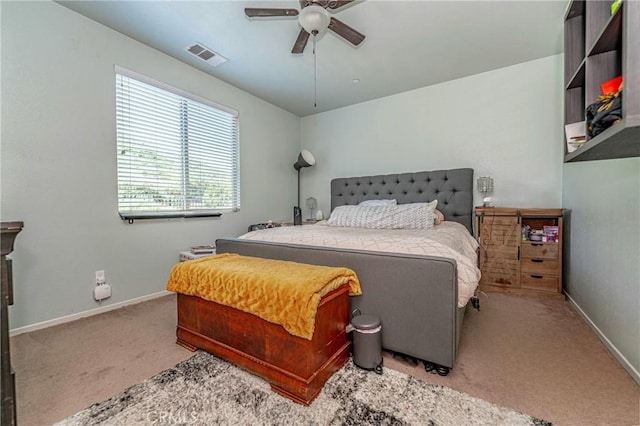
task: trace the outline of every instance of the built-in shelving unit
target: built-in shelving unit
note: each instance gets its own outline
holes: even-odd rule
[[[621,75],[623,76],[624,86],[622,93],[622,120],[592,138],[587,137],[586,144],[570,153],[564,140],[565,152],[565,162],[599,160],[640,156],[640,1],[623,1],[615,12],[611,14],[611,1],[574,0],[570,4],[566,13],[564,26],[565,44],[565,125],[585,121],[585,108],[596,102],[600,93],[600,84]]]

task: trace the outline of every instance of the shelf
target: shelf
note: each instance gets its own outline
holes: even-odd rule
[[[623,119],[618,123],[607,129],[600,134],[590,139],[581,147],[570,153],[565,156],[565,162],[571,162],[601,160],[620,158],[640,157],[640,118],[630,125],[629,121],[629,117]]]
[[[584,15],[584,10],[585,2],[586,1],[583,0],[579,1],[574,1],[569,4],[568,7],[565,17],[565,21],[575,17]]]
[[[580,64],[578,68],[570,80],[566,87],[567,90],[584,86],[585,80],[585,71],[586,57]]]
[[[615,14],[611,17],[604,28],[591,49],[588,54],[588,56],[592,56],[614,50],[620,49],[622,42],[622,26],[623,8],[619,7]]]
[[[565,149],[564,162],[573,162],[635,157],[640,157],[640,1],[624,0],[612,16],[610,10],[611,0],[574,0],[568,5],[564,23],[565,47],[564,125],[585,120],[585,109],[596,101],[601,94],[599,85],[622,74],[624,81],[624,88],[621,93],[622,101],[622,119],[616,124],[594,137],[588,138],[585,144],[571,153],[567,152],[566,137],[562,139]]]
[[[584,78],[585,48],[585,18],[583,10],[579,11],[575,9],[570,9],[575,11],[575,13],[571,13],[569,18],[565,19],[564,28],[565,68],[565,84],[569,89],[583,84]],[[582,2],[582,10],[585,6]]]

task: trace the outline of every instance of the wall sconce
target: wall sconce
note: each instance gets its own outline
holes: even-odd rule
[[[479,192],[483,194],[483,207],[492,207],[492,199],[486,195],[493,192],[494,186],[493,182],[493,178],[489,176],[482,177],[477,177],[477,188]]]

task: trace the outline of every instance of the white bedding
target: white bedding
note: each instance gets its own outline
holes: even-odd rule
[[[369,229],[353,227],[340,227],[328,226],[325,221],[313,225],[281,227],[253,231],[238,237],[245,239],[329,247],[435,256],[456,259],[458,270],[458,307],[464,307],[473,295],[480,279],[480,271],[476,265],[476,253],[477,243],[464,226],[456,222],[446,221],[428,230],[404,229]]]

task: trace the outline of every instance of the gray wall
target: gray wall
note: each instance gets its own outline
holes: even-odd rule
[[[638,270],[640,261],[640,184],[638,159],[603,161],[563,165],[562,98],[563,55],[557,55],[304,118],[301,127],[301,144],[315,154],[317,165],[302,172],[303,198],[313,196],[318,199],[319,208],[328,213],[330,204],[328,183],[332,177],[463,167],[474,167],[476,176],[491,175],[494,179],[496,204],[500,206],[529,207],[563,207],[569,210],[565,286],[577,308],[637,381],[640,368],[640,279]],[[476,205],[481,203],[481,195],[476,193]]]
[[[218,237],[240,235],[249,224],[270,219],[290,218],[296,195],[296,175],[292,165],[299,149],[299,118],[259,99],[52,2],[2,2],[2,62],[1,217],[3,221],[22,220],[26,225],[17,238],[14,254],[15,304],[10,310],[10,324],[13,329],[100,307],[92,298],[96,270],[105,270],[107,281],[113,288],[113,297],[102,302],[104,306],[163,291],[171,267],[178,259],[178,253],[192,245],[212,242]],[[123,223],[117,213],[114,83],[114,63],[240,111],[242,205],[239,213],[226,213],[219,219],[158,220]]]
[[[493,176],[495,190],[492,196],[498,206],[557,208],[561,206],[561,178],[563,146],[558,142],[562,137],[562,54],[554,56],[407,92],[304,118],[301,125],[302,146],[307,148],[316,156],[317,166],[302,170],[303,198],[314,196],[322,210],[328,213],[330,205],[329,180],[334,177],[466,167],[474,168],[476,176]],[[476,204],[481,204],[481,194],[476,193]]]
[[[564,164],[563,169],[563,206],[570,210],[570,237],[565,258],[566,288],[571,298],[599,333],[604,342],[623,363],[629,363],[628,371],[639,381],[640,361],[640,159],[634,158]]]

